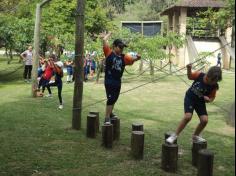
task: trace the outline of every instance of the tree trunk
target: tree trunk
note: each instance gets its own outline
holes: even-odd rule
[[[140,60],[139,71],[139,73],[142,73],[143,71],[143,60]]]
[[[32,84],[31,93],[32,97],[37,97],[37,93],[36,90],[38,86],[38,82],[37,79],[39,62],[39,49],[40,33],[40,27],[41,13],[41,9],[40,4],[37,4],[36,15],[35,25],[34,34],[34,45],[33,58],[33,62],[32,79]]]
[[[154,69],[153,62],[154,61],[150,60],[150,75],[153,76],[154,74]]]
[[[81,119],[82,105],[83,85],[83,79],[84,75],[83,66],[83,61],[84,41],[84,18],[85,4],[85,0],[77,0],[77,7],[76,26],[75,46],[75,77],[73,102],[73,107],[72,124],[72,128],[78,130],[82,129],[81,128]]]
[[[12,48],[10,48],[8,61],[7,64],[10,64],[13,59]]]

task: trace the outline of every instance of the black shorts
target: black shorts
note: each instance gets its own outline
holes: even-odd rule
[[[120,85],[114,86],[116,85],[105,84],[106,93],[107,99],[107,105],[114,105],[118,99],[120,93],[121,87]]]
[[[206,106],[205,102],[196,100],[189,97],[190,96],[185,96],[184,103],[184,107],[185,113],[191,113],[193,114],[194,109],[199,117],[203,115],[208,115],[206,108]]]

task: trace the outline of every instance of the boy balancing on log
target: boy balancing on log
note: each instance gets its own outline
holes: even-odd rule
[[[140,60],[142,58],[141,57],[138,53],[135,57],[130,54],[123,54],[123,49],[128,46],[120,39],[117,39],[113,41],[112,50],[109,46],[108,41],[107,41],[111,34],[110,32],[108,33],[102,33],[101,32],[100,37],[103,41],[103,49],[105,56],[105,83],[104,81],[106,92],[107,97],[106,110],[105,117],[105,121],[106,125],[111,123],[111,119],[109,119],[115,115],[112,112],[115,104],[118,99],[120,93],[121,85],[121,79],[126,65],[131,65],[136,61]]]
[[[216,94],[216,92],[219,88],[218,82],[222,80],[222,72],[220,67],[214,66],[210,68],[206,74],[198,71],[194,72],[192,72],[192,65],[190,64],[188,65],[187,66],[187,75],[190,80],[194,80],[194,81],[190,88],[187,90],[184,101],[184,106],[185,114],[179,125],[176,130],[176,132],[166,139],[166,143],[173,144],[176,139],[181,132],[192,118],[193,113],[194,109],[199,117],[200,121],[191,139],[195,142],[205,142],[206,140],[199,136],[207,124],[208,120],[208,116],[205,103],[213,102],[215,98]]]

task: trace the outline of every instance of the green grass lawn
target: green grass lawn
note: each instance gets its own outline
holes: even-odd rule
[[[76,131],[71,129],[72,113],[73,84],[64,84],[63,91],[63,97],[66,107],[62,110],[58,110],[58,101],[56,88],[52,89],[54,94],[53,98],[31,98],[31,85],[24,82],[22,78],[23,69],[16,59],[11,65],[7,65],[4,59],[0,58],[0,139],[1,143],[0,148],[0,176],[7,176],[124,176],[192,176],[197,175],[197,169],[191,166],[191,135],[198,122],[198,118],[195,113],[192,120],[178,139],[179,149],[178,172],[174,174],[167,173],[160,169],[161,163],[161,147],[164,140],[164,132],[176,130],[175,129],[183,115],[183,101],[185,92],[188,87],[185,83],[175,76],[169,76],[154,83],[152,83],[121,95],[114,110],[121,120],[121,133],[120,140],[115,142],[112,150],[105,149],[101,145],[101,133],[99,133],[96,139],[90,139],[86,138],[86,116],[90,110],[95,110],[100,112],[100,124],[102,124],[104,115],[105,106],[105,102],[99,103],[92,106],[87,106],[106,97],[102,82],[96,85],[92,80],[84,84],[83,106],[82,123],[82,130]],[[235,129],[227,124],[226,120],[229,116],[227,111],[235,99],[234,88],[235,77],[234,73],[224,73],[223,80],[220,84],[220,89],[215,100],[214,104],[208,104],[209,122],[202,135],[208,140],[208,149],[214,152],[215,156],[214,161],[214,176],[235,176]],[[144,159],[139,161],[134,160],[130,155],[131,126],[133,122],[140,122],[144,124],[145,140],[145,144]],[[128,90],[151,80],[147,73],[139,77],[133,75],[129,75],[125,73],[122,91]],[[190,83],[185,76],[181,76],[184,80]],[[157,72],[155,77],[164,74]]]

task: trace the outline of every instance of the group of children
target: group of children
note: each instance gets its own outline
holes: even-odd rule
[[[219,88],[218,82],[222,80],[221,60],[221,56],[219,53],[217,65],[210,68],[206,74],[198,71],[192,72],[192,64],[187,64],[187,75],[189,79],[194,81],[191,86],[186,92],[184,100],[184,115],[175,132],[170,137],[166,139],[166,143],[173,144],[181,132],[192,118],[194,110],[195,110],[199,118],[200,122],[197,126],[195,131],[192,137],[193,141],[204,142],[204,138],[200,137],[200,134],[206,126],[208,122],[208,114],[206,108],[206,103],[213,102],[216,96],[216,92]],[[133,55],[127,54],[123,54],[123,48],[128,47],[120,38],[113,41],[112,48],[109,48],[108,39],[111,33],[101,33],[100,37],[103,41],[103,47],[105,58],[105,78],[104,82],[107,98],[104,124],[111,123],[111,119],[115,116],[113,113],[114,106],[119,97],[121,86],[121,80],[126,65],[132,65],[136,61],[140,60],[142,57],[138,54]],[[48,97],[52,97],[52,93],[50,87],[54,86],[58,87],[59,109],[63,109],[62,94],[62,89],[63,85],[62,81],[63,73],[63,66],[65,65],[67,69],[67,82],[73,82],[73,61],[69,59],[65,63],[58,61],[55,55],[50,55],[48,59],[40,58],[40,66],[38,70],[38,91],[40,96],[43,96],[46,87],[48,91]],[[92,59],[90,54],[87,54],[84,60],[84,81],[88,80],[88,74],[93,75],[96,69],[96,62]],[[21,58],[27,58],[26,54],[27,52],[21,54]],[[25,75],[31,63],[28,63],[24,76]],[[52,76],[55,76],[55,80],[51,81]],[[31,54],[28,58],[32,58]],[[42,91],[40,92],[41,87],[42,87]]]
[[[97,67],[95,59],[93,58],[94,54],[93,53],[91,54],[88,53],[88,55],[87,53],[84,59],[84,81],[86,82],[88,79],[89,74],[92,79],[93,79],[94,75],[96,72],[96,65]]]

